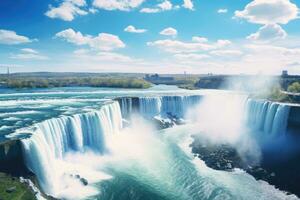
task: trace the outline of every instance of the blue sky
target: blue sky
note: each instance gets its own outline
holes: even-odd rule
[[[275,74],[285,69],[295,74],[300,74],[300,39],[299,0],[150,0],[15,0],[1,0],[0,5],[0,67],[0,72],[5,72],[8,65],[13,72],[22,71],[77,71],[100,72],[133,72],[186,73],[258,73]]]

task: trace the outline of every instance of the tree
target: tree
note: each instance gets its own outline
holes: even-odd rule
[[[292,84],[288,86],[288,92],[296,93],[300,93],[300,83],[299,82],[296,82],[292,83]]]

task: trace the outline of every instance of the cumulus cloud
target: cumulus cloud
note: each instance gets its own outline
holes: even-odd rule
[[[39,52],[33,49],[29,48],[24,48],[20,50],[24,52],[26,53],[29,53],[38,54]]]
[[[138,7],[146,0],[94,0],[93,5],[94,6],[101,9],[108,10],[114,10],[129,11]]]
[[[160,9],[156,8],[143,8],[139,11],[142,13],[156,13],[160,12]]]
[[[238,50],[213,50],[215,51],[211,51],[210,54],[218,56],[239,56],[243,54],[243,52]]]
[[[124,30],[125,32],[136,33],[143,33],[147,31],[146,29],[138,29],[131,25],[127,26]]]
[[[188,54],[175,54],[174,57],[179,60],[185,60],[183,61],[190,60],[197,61],[205,59],[210,57],[209,55],[203,54],[198,54],[190,53]]]
[[[156,13],[160,12],[167,11],[174,9],[178,9],[178,4],[177,6],[173,6],[173,4],[168,0],[166,0],[161,3],[157,4],[156,7],[150,8],[143,8],[139,11],[142,13]]]
[[[268,41],[278,39],[282,39],[286,37],[287,35],[287,34],[279,25],[275,24],[267,24],[262,27],[255,33],[252,34],[247,37],[247,39],[263,41]]]
[[[208,39],[204,37],[202,37],[194,36],[193,38],[192,36],[192,41],[196,42],[200,42],[200,43],[204,42],[208,42]]]
[[[172,36],[176,36],[177,34],[177,30],[171,27],[170,27],[163,29],[160,33],[161,35]]]
[[[192,1],[193,0],[183,0],[183,5],[182,6],[187,9],[194,10],[194,5]]]
[[[86,15],[89,13],[81,8],[82,7],[86,6],[86,4],[85,0],[65,0],[65,1],[61,3],[58,7],[54,7],[50,5],[50,6],[49,10],[45,13],[45,15],[51,18],[56,18],[61,19],[65,21],[71,21],[78,15]]]
[[[14,31],[0,29],[0,44],[15,45],[17,44],[28,43],[35,41],[35,39],[29,39],[29,38],[25,36],[19,35]]]
[[[46,56],[41,55],[38,51],[30,48],[24,48],[20,50],[22,52],[17,54],[13,54],[9,57],[12,59],[27,60],[46,60],[49,58]]]
[[[225,46],[227,46],[231,44],[231,41],[227,40],[217,40],[217,44],[216,42],[215,46],[221,48]]]
[[[89,12],[93,14],[97,13],[99,11],[97,9],[93,8],[89,8]]]
[[[289,48],[281,46],[268,45],[264,44],[263,45],[259,44],[250,44],[244,46],[246,52],[247,50],[247,54],[242,61],[244,63],[249,66],[256,66],[256,69],[260,69],[262,71],[268,71],[272,73],[279,72],[291,63],[296,62],[300,62],[300,49],[298,48]]]
[[[74,56],[75,54],[76,58],[79,58],[83,60],[99,62],[105,62],[112,63],[110,62],[116,63],[114,62],[121,63],[136,63],[141,61],[140,59],[136,59],[126,55],[114,52],[100,51],[95,51],[87,49],[78,49],[74,51]]]
[[[163,10],[171,10],[173,7],[172,3],[170,1],[166,0],[165,1],[159,4],[158,3],[158,7],[162,9]]]
[[[188,53],[202,51],[206,51],[225,47],[231,44],[232,43],[228,40],[218,40],[217,42],[211,43],[207,43],[207,41],[195,42],[195,36],[193,42],[185,42],[177,40],[169,40],[171,39],[163,40],[159,40],[152,42],[148,42],[147,45],[149,46],[153,46],[163,50],[167,52],[174,53]]]
[[[226,9],[218,9],[218,11],[216,12],[221,13],[227,13],[229,11]]]
[[[254,0],[248,4],[242,11],[235,11],[235,17],[239,18],[244,19],[252,23],[263,24],[286,24],[290,21],[297,18],[299,10],[296,4],[293,3],[288,0]]]
[[[68,42],[78,45],[87,45],[92,48],[104,51],[109,51],[120,48],[124,48],[125,44],[123,42],[118,36],[106,33],[101,33],[94,37],[89,35],[83,35],[80,31],[76,32],[72,29],[66,29],[56,34],[56,37],[61,38],[67,41]]]

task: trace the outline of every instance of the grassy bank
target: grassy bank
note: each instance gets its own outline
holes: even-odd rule
[[[36,199],[34,194],[29,188],[26,184],[20,182],[18,178],[17,177],[13,177],[4,173],[0,172],[0,199],[3,200],[32,200]]]

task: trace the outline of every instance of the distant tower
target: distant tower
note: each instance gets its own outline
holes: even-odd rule
[[[7,78],[9,78],[10,74],[10,70],[8,66],[7,68]]]
[[[8,87],[10,83],[10,69],[8,65],[7,70],[7,83],[6,81],[7,87]]]
[[[288,77],[288,71],[287,70],[283,70],[282,73],[282,75],[280,76],[284,77]]]

